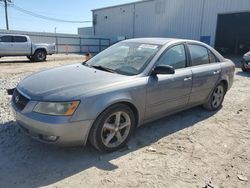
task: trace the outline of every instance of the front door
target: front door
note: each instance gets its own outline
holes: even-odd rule
[[[0,56],[5,56],[10,55],[13,45],[12,38],[12,36],[6,35],[5,36],[1,36],[0,39]]]
[[[191,92],[192,84],[192,73],[191,68],[187,67],[187,61],[185,49],[184,45],[182,44],[171,47],[164,52],[155,65],[169,65],[175,68],[175,74],[169,75],[162,75],[150,76],[148,80],[147,90],[146,105],[146,111],[145,115],[147,120],[153,119],[166,113],[183,108],[188,104],[189,98]]]

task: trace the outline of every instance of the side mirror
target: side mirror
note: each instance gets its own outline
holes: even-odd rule
[[[84,59],[83,63],[85,63],[90,59],[92,58],[92,54],[91,53],[87,53],[84,55]]]
[[[151,74],[153,75],[162,74],[175,74],[175,70],[172,66],[166,65],[158,65],[160,66],[156,66],[153,70]]]

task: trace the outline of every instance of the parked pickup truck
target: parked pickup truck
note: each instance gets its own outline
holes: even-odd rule
[[[32,43],[30,37],[26,35],[6,34],[0,34],[0,57],[9,56],[25,56],[32,61],[40,62],[41,61],[46,61],[46,59],[47,55],[51,55],[55,53],[56,49],[55,44],[37,43]]]

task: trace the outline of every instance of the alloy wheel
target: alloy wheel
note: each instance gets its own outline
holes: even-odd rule
[[[128,136],[131,128],[131,121],[130,117],[126,112],[122,111],[118,111],[110,115],[106,120],[104,124],[101,132],[101,136],[102,142],[106,147],[110,148],[114,148],[118,146],[124,142]]]
[[[218,86],[215,90],[213,94],[212,103],[213,108],[218,108],[221,104],[223,100],[224,92],[224,87],[222,85],[218,85]]]
[[[39,61],[43,61],[45,57],[45,54],[43,52],[39,52],[37,55],[37,57]]]

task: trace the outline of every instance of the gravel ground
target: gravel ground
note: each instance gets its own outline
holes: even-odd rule
[[[237,67],[233,88],[226,95],[223,107],[220,111],[214,113],[206,111],[200,107],[194,108],[160,120],[139,128],[126,149],[121,151],[105,155],[98,152],[90,146],[70,148],[59,148],[39,143],[22,134],[17,127],[9,108],[9,99],[4,89],[14,87],[19,80],[36,71],[47,68],[82,61],[83,57],[76,55],[55,55],[48,58],[46,63],[30,63],[24,58],[0,58],[0,187],[16,187],[20,188],[33,187],[133,187],[210,187],[250,187],[250,111],[250,74],[244,73]]]

